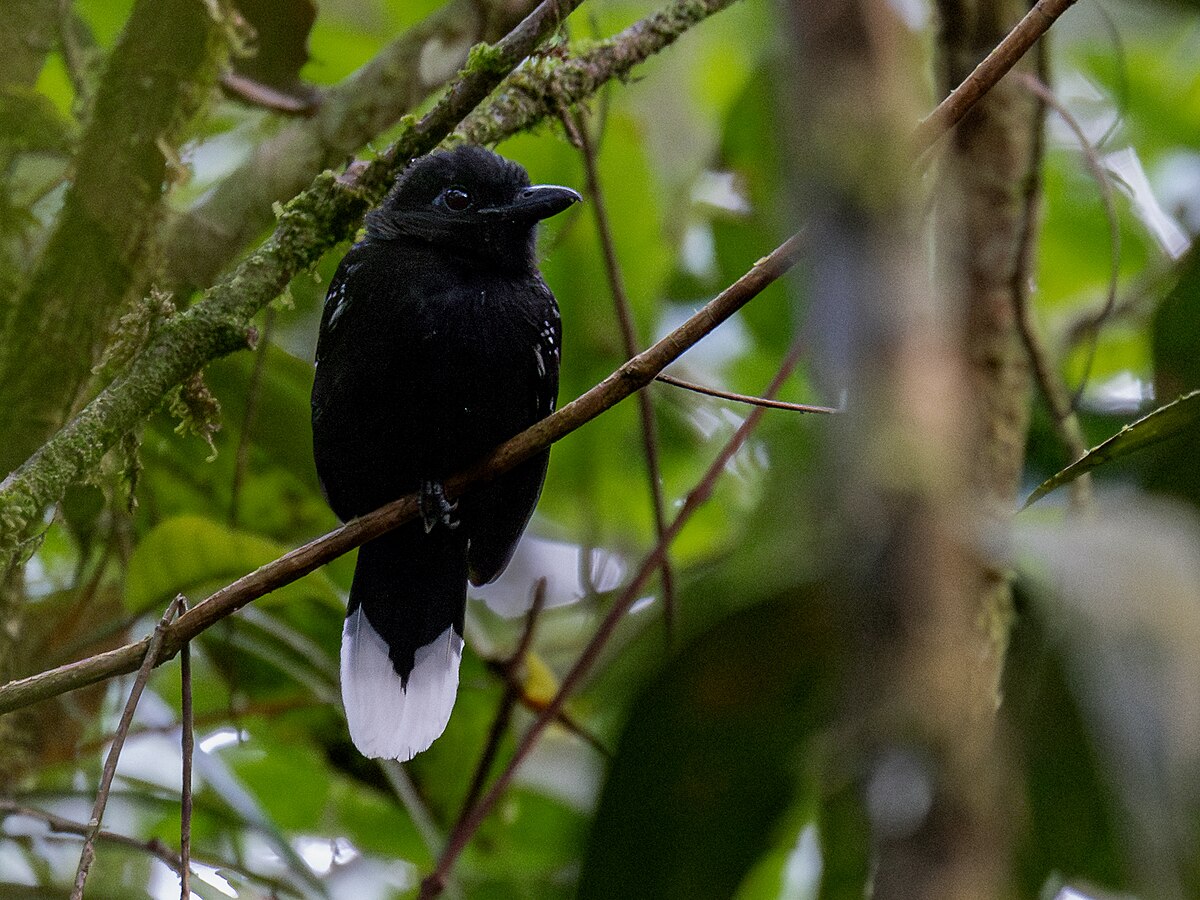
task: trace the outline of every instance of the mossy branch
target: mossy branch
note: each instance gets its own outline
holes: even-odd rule
[[[167,284],[181,294],[212,285],[222,270],[251,244],[273,221],[272,206],[300,193],[324,168],[337,166],[392,125],[455,74],[457,66],[466,60],[471,44],[501,38],[535,6],[534,0],[512,3],[493,0],[452,0],[395,39],[362,68],[323,93],[317,112],[310,118],[294,119],[261,142],[238,167],[169,225],[163,241]]]
[[[563,104],[573,104],[585,99],[613,79],[625,79],[636,66],[672,44],[693,26],[731,5],[735,0],[678,0],[636,23],[610,38],[599,42],[584,51],[566,56],[550,55],[532,57],[502,82],[489,103],[477,109],[457,127],[455,137],[470,143],[494,145],[515,134],[533,127],[547,117],[557,119]]]
[[[95,365],[107,331],[130,297],[144,292],[147,268],[153,256],[163,188],[174,153],[186,125],[206,101],[225,45],[221,3],[204,4],[195,0],[138,0],[106,67],[74,161],[75,174],[57,222],[29,282],[5,322],[0,361],[0,472],[7,472],[21,462],[65,420]]]

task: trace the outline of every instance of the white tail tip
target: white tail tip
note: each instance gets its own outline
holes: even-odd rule
[[[342,696],[352,741],[365,757],[406,761],[429,747],[443,732],[448,722],[456,697],[463,639],[450,627],[430,643],[416,650],[414,667],[405,688],[393,667],[386,644],[359,607],[345,620],[341,649],[341,682]]]

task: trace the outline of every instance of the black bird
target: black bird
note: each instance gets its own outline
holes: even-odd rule
[[[320,328],[312,403],[315,463],[325,495],[336,514],[345,521],[413,491],[420,492],[422,519],[402,526],[360,548],[342,638],[341,663],[342,694],[352,740],[365,756],[406,760],[427,748],[444,730],[454,704],[461,654],[467,580],[478,586],[497,578],[507,564],[539,498],[548,460],[548,450],[451,506],[442,491],[442,480],[555,410],[562,330],[556,301],[538,270],[535,255],[536,224],[582,199],[573,189],[532,185],[523,167],[479,147],[464,146],[449,152],[437,152],[412,162],[382,206],[368,215],[366,236],[345,255],[329,287]]]

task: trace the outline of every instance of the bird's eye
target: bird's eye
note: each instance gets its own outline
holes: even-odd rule
[[[465,191],[460,188],[451,187],[443,191],[438,198],[442,205],[452,211],[459,212],[468,209],[472,204],[471,196]]]

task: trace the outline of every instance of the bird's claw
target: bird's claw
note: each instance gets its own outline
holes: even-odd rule
[[[419,508],[425,531],[428,535],[439,522],[449,529],[456,529],[460,521],[452,515],[458,506],[457,502],[451,503],[446,497],[443,484],[439,481],[427,480],[422,482],[418,500]]]

